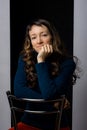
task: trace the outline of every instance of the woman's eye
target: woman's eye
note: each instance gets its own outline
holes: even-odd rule
[[[42,36],[47,36],[47,34],[42,34]]]
[[[31,37],[31,40],[35,39],[37,37]]]

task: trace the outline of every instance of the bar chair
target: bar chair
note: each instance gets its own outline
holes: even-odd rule
[[[34,99],[22,98],[18,98],[12,94],[11,95],[11,91],[9,90],[7,91],[6,92],[6,93],[8,100],[11,112],[11,117],[13,118],[11,118],[13,123],[14,129],[14,130],[18,130],[17,125],[16,112],[15,114],[16,110],[18,112],[24,112],[36,114],[43,114],[41,115],[46,114],[52,114],[56,113],[56,117],[55,130],[60,130],[60,126],[62,113],[65,101],[65,95],[63,95],[57,99],[53,100],[49,100],[39,99]],[[19,103],[17,104],[21,103],[20,104],[24,102],[25,103],[31,102],[34,103],[58,103],[58,106],[56,110],[52,111],[43,111],[37,110],[39,111],[35,110],[28,110],[30,109],[27,110],[26,108],[22,108],[17,106],[15,102],[14,104],[15,101]]]

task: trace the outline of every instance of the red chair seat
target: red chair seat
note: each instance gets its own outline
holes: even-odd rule
[[[25,124],[21,122],[20,122],[17,124],[18,130],[41,130],[41,129],[30,126]],[[59,129],[61,130],[70,130],[70,128],[68,127],[64,128]],[[14,130],[14,127],[11,128],[7,130]]]
[[[42,130],[37,128],[36,128],[25,124],[21,122],[20,121],[17,125],[18,130]],[[14,130],[14,127],[11,128],[7,130]]]
[[[60,130],[70,130],[70,128],[68,127],[64,128],[60,128]]]

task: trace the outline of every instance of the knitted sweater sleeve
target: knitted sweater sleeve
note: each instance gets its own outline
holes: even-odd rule
[[[48,66],[49,67],[46,62],[36,64],[36,68],[38,77],[39,85],[42,95],[44,99],[50,99],[54,97],[56,93],[57,94],[64,94],[65,92],[66,90],[67,92],[67,86],[69,86],[70,80],[72,78],[70,78],[72,75],[75,69],[75,65],[76,66],[74,61],[71,59],[67,59],[69,60],[64,61],[61,66],[61,70],[59,74],[55,79],[51,79],[49,74],[49,70]]]
[[[27,98],[34,98],[32,99],[37,98],[42,98],[41,93],[36,91],[35,91],[27,86],[27,83],[26,74],[24,70],[24,64],[25,64],[23,60],[22,61],[22,57],[19,57],[17,70],[15,75],[14,82],[14,93],[16,96],[22,98],[20,97],[24,98],[22,97]]]

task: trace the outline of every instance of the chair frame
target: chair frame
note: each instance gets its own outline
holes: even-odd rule
[[[65,95],[61,95],[61,97],[57,99],[51,100],[37,99],[22,98],[18,98],[12,94],[11,95],[11,91],[9,90],[7,91],[6,92],[6,93],[8,100],[11,112],[12,119],[13,121],[14,130],[18,130],[17,126],[17,122],[16,118],[15,111],[22,112],[30,113],[39,114],[51,114],[56,113],[57,114],[56,119],[56,123],[55,130],[60,130],[60,125],[61,121],[62,113],[64,107],[65,99]],[[36,111],[38,110],[35,111],[31,110],[27,109],[29,110],[21,108],[20,108],[16,106],[15,107],[13,103],[14,99],[15,101],[26,102],[41,103],[46,103],[44,102],[50,103],[61,102],[61,106],[57,109],[53,111]]]

